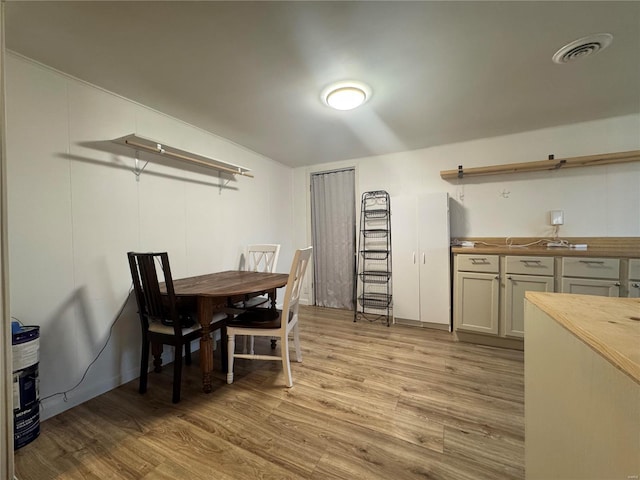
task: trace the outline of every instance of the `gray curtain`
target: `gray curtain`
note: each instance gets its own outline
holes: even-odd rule
[[[355,263],[355,173],[353,169],[311,174],[311,212],[314,253],[314,289],[316,305],[335,308],[353,309],[353,294]]]

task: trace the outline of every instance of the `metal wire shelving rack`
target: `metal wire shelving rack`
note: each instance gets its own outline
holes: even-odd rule
[[[354,320],[383,321],[389,327],[392,317],[392,282],[391,267],[392,263],[391,250],[390,198],[387,191],[367,191],[362,194],[356,280],[354,284],[354,303],[355,307]]]

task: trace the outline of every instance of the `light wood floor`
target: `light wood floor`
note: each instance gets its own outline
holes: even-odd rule
[[[524,478],[524,399],[523,352],[455,343],[450,333],[412,327],[352,321],[352,312],[303,306],[301,313],[303,364],[292,363],[294,388],[285,389],[279,362],[238,360],[234,385],[226,385],[221,373],[214,380],[214,392],[203,394],[197,361],[186,369],[180,404],[170,403],[171,367],[160,374],[150,374],[148,394],[139,395],[136,380],[41,423],[41,436],[15,453],[16,474],[20,480],[79,479],[274,479],[402,480],[406,479],[491,480]],[[256,349],[269,350],[268,344],[256,341]]]

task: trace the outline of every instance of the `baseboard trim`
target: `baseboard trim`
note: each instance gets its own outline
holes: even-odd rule
[[[448,324],[444,324],[428,322],[423,322],[418,320],[406,319],[394,317],[394,322],[395,324],[411,326],[422,328],[427,328],[445,331],[450,331],[450,328]]]
[[[524,341],[515,339],[499,337],[494,337],[486,335],[465,332],[457,331],[454,333],[456,340],[463,342],[484,345],[502,348],[505,348],[517,350],[524,350]]]

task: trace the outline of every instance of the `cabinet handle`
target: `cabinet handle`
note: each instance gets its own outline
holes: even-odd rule
[[[423,251],[422,258],[423,264],[426,264],[426,255]]]
[[[632,283],[631,286],[636,288],[640,288],[640,283]]]
[[[621,287],[621,283],[620,282],[616,282],[614,285],[619,287],[620,285]]]
[[[477,265],[489,264],[489,262],[487,260],[487,258],[470,258],[472,264]]]
[[[417,263],[416,262],[416,254],[417,253],[413,252],[413,264]]]
[[[602,265],[606,262],[602,261],[590,260],[579,260],[580,263],[589,264],[593,264]]]
[[[496,275],[494,278],[494,279],[499,280],[499,275]]]
[[[512,280],[512,277],[511,276],[507,276],[508,281],[509,280]]]
[[[539,260],[521,260],[519,261],[525,264],[533,263],[534,264],[541,264],[541,261]]]

